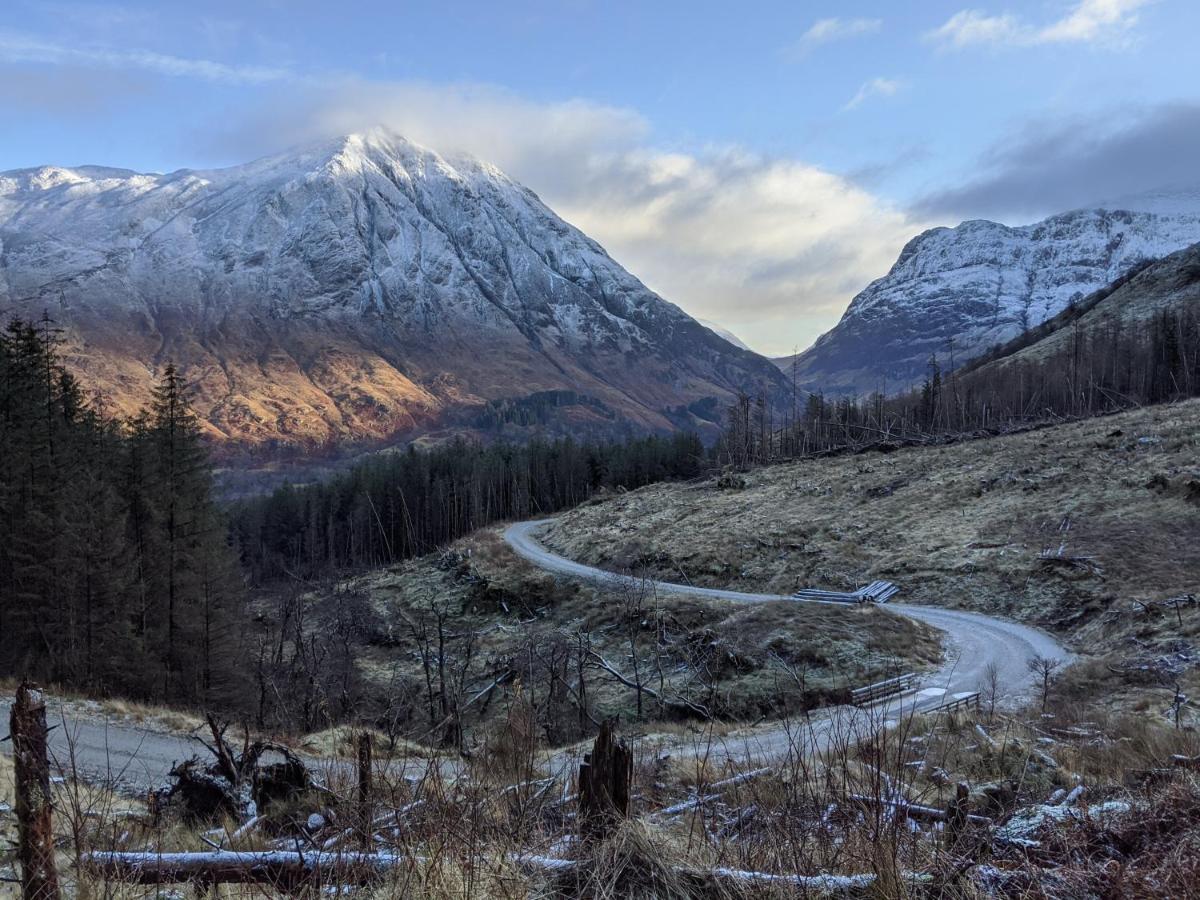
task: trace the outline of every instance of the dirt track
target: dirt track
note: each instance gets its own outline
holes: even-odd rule
[[[811,720],[812,732],[799,741],[814,749],[821,749],[855,718],[884,721],[937,706],[954,696],[981,689],[989,666],[996,666],[1001,700],[1010,705],[1029,696],[1036,680],[1028,665],[1037,656],[1065,663],[1072,655],[1048,634],[1026,626],[981,614],[934,607],[888,604],[887,609],[923,622],[943,632],[946,651],[943,667],[922,677],[915,692],[860,713],[845,709]],[[544,570],[615,589],[644,583],[640,579],[587,566],[550,552],[535,537],[552,519],[514,523],[505,530],[505,541],[522,557]],[[792,729],[768,728],[746,733],[725,743],[728,754],[733,746],[741,747],[740,756],[774,755],[796,744],[799,736]],[[792,600],[790,596],[749,593],[654,581],[654,590],[664,593],[703,595],[743,603]]]
[[[768,726],[736,733],[697,750],[743,760],[775,756],[795,748],[821,750],[851,730],[892,722],[905,715],[939,705],[955,695],[979,690],[989,663],[997,667],[1004,701],[1013,703],[1029,695],[1035,681],[1026,664],[1037,655],[1066,662],[1071,655],[1051,637],[1035,629],[980,614],[932,607],[888,604],[889,610],[927,623],[945,633],[946,659],[941,669],[923,676],[916,691],[864,710],[840,708],[809,717],[803,729]],[[142,792],[163,782],[174,763],[207,751],[193,739],[75,712],[72,708],[52,705],[50,743],[55,765],[66,771],[72,765],[89,780],[115,784],[127,792]],[[519,555],[545,570],[612,588],[620,588],[637,579],[580,564],[550,552],[537,541],[536,532],[550,520],[516,523],[506,530],[505,539]],[[792,598],[654,581],[656,591],[720,598],[744,604]],[[548,762],[553,769],[573,765],[574,753],[553,753]],[[0,717],[7,723],[9,702],[0,702]],[[0,743],[0,752],[10,752],[11,743]],[[443,769],[454,770],[454,763],[443,759]]]

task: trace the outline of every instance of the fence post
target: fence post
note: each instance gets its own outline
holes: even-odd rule
[[[35,685],[24,682],[18,688],[10,716],[10,733],[13,745],[15,776],[15,804],[18,823],[18,858],[22,871],[22,895],[25,900],[59,900],[60,894],[55,863],[55,856],[45,700]]]

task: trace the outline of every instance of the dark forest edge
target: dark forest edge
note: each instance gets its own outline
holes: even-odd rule
[[[930,358],[925,382],[907,392],[889,396],[877,393],[864,398],[828,399],[818,392],[794,397],[791,410],[778,422],[764,399],[741,395],[729,411],[727,424],[714,450],[715,457],[737,467],[873,447],[884,449],[933,443],[953,437],[986,436],[1029,426],[1107,414],[1138,406],[1200,396],[1200,308],[1177,305],[1135,325],[1111,320],[1089,330],[1072,326],[1082,313],[1071,309],[1060,315],[1058,328],[1072,328],[1065,346],[1038,359],[1007,358],[1037,342],[1028,335],[1044,337],[1056,329],[1037,328],[989,355],[986,363],[973,362],[946,373],[935,356]],[[1089,309],[1113,291],[1099,291]],[[1112,290],[1131,279],[1119,281]]]
[[[48,319],[38,323],[12,321],[0,335],[0,630],[0,676],[20,676],[93,694],[245,712],[287,725],[290,715],[264,715],[263,703],[247,696],[251,673],[263,687],[261,646],[250,637],[259,587],[285,579],[291,586],[424,554],[495,521],[551,513],[583,501],[599,490],[633,488],[661,479],[695,477],[705,468],[705,448],[694,434],[651,436],[614,443],[580,443],[568,438],[516,446],[455,441],[437,448],[380,453],[327,481],[305,487],[283,487],[271,495],[223,508],[216,499],[211,461],[179,372],[167,365],[150,407],[128,422],[110,415],[103,398],[91,394],[61,365],[58,331]],[[288,697],[287,685],[276,683],[271,695]]]

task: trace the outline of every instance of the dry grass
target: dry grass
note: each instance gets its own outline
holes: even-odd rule
[[[655,595],[651,590],[632,598],[553,578],[517,557],[492,529],[455,543],[449,556],[430,556],[351,579],[344,587],[367,595],[388,638],[358,651],[358,666],[371,691],[380,697],[404,685],[418,698],[409,737],[425,741],[419,697],[423,695],[421,655],[410,623],[431,617],[434,609],[445,610],[455,635],[474,634],[473,652],[476,661],[509,660],[519,676],[473,708],[470,743],[481,744],[507,714],[510,693],[520,685],[536,706],[545,726],[548,676],[536,666],[557,648],[574,647],[584,634],[593,650],[632,676],[630,640],[635,644],[644,676],[656,690],[694,697],[711,709],[723,728],[842,700],[850,687],[902,670],[922,669],[940,661],[940,645],[931,629],[875,607],[840,609],[782,601],[744,606],[713,599]],[[587,688],[592,719],[616,716],[627,722],[638,720],[635,692],[593,666]],[[646,698],[639,730],[669,734],[687,726],[678,713]],[[570,743],[580,737],[578,730],[550,728],[538,733],[541,746]],[[481,670],[473,679],[474,687],[485,685],[489,679]]]
[[[1200,785],[1182,770],[1164,783],[1125,785],[1130,771],[1160,768],[1171,753],[1197,753],[1197,736],[1137,718],[1108,715],[1102,705],[1080,705],[1056,688],[1047,715],[1033,708],[996,718],[971,715],[917,717],[889,730],[837,729],[831,747],[817,756],[792,752],[768,761],[772,771],[732,784],[725,780],[762,764],[759,760],[728,761],[714,751],[718,739],[698,737],[694,755],[664,753],[646,740],[634,740],[633,817],[606,840],[588,847],[575,841],[572,771],[546,771],[530,741],[520,698],[494,736],[505,764],[447,776],[433,760],[400,775],[384,765],[376,771],[375,810],[405,810],[400,827],[379,826],[375,846],[406,859],[404,866],[358,896],[384,898],[451,897],[732,898],[751,900],[821,894],[729,874],[746,870],[798,877],[840,873],[874,877],[866,897],[981,897],[993,895],[985,878],[1001,878],[1021,896],[1077,897],[1083,888],[1097,896],[1189,896],[1200,835]],[[56,805],[62,838],[62,869],[76,893],[115,898],[161,896],[162,888],[77,880],[71,865],[77,848],[202,849],[199,830],[152,819],[95,793],[76,801],[62,784]],[[1036,834],[1037,847],[1020,849],[996,841],[991,826],[972,826],[952,848],[938,827],[915,826],[878,805],[890,796],[944,809],[958,780],[970,785],[972,810],[999,822],[1060,790],[1086,785],[1081,811],[1116,799],[1131,806],[1129,813],[1075,816]],[[244,850],[311,846],[299,828],[313,808],[297,808],[288,817],[269,809],[270,829],[236,845]],[[340,798],[320,806],[333,821],[311,836],[318,845],[339,832],[354,809],[353,786],[344,769],[325,780]],[[285,896],[283,890],[225,887],[218,896]],[[710,798],[681,814],[666,809],[692,797]],[[226,845],[235,823],[224,823],[223,833],[208,836]],[[562,859],[569,868],[548,870],[541,858]],[[911,889],[911,872],[925,873],[924,887]],[[789,722],[802,746],[806,724]],[[0,757],[0,797],[4,797],[6,762]]]
[[[188,733],[207,728],[201,716],[186,711],[141,703],[118,698],[106,698],[99,701],[100,710],[105,716],[120,721],[135,724],[145,729],[175,733]]]
[[[934,448],[911,449],[767,466],[747,473],[745,490],[720,491],[712,481],[693,485],[655,485],[566,513],[546,533],[546,544],[570,558],[611,569],[643,568],[651,577],[679,580],[680,572],[699,585],[783,594],[802,586],[847,589],[880,577],[899,584],[904,602],[953,606],[1011,617],[1050,629],[1079,651],[1107,654],[1109,663],[1182,653],[1200,660],[1200,609],[1184,610],[1182,627],[1174,616],[1133,613],[1135,599],[1151,600],[1200,591],[1200,401],[1188,401],[1009,436]],[[1112,687],[1126,705],[1136,702],[1149,686],[1118,679]],[[1077,566],[1040,562],[1043,550],[1091,558]],[[1183,685],[1194,694],[1200,687],[1195,665],[1186,664]]]
[[[433,758],[438,755],[437,751],[424,745],[398,738],[392,738],[377,729],[367,729],[357,726],[342,725],[288,740],[298,750],[309,755],[329,759],[356,759],[358,736],[364,733],[371,734],[373,746],[396,758],[419,759]]]

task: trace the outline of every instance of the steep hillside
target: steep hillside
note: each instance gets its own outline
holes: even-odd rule
[[[704,427],[724,399],[739,388],[775,390],[784,383],[780,373],[759,356],[737,349],[647,289],[591,240],[553,214],[534,194],[478,159],[446,159],[388,132],[376,130],[221,171],[180,171],[162,176],[95,167],[30,169],[0,174],[0,314],[37,318],[45,312],[66,329],[69,360],[123,412],[131,413],[146,401],[157,370],[174,360],[195,386],[197,407],[212,436],[258,446],[285,443],[316,445],[412,436],[436,430],[468,431],[496,418],[488,403],[532,402],[550,410],[549,423],[585,432],[656,431],[680,425]]]
[[[963,374],[980,373],[976,377],[984,377],[990,370],[1015,363],[1034,362],[1067,350],[1077,335],[1092,336],[1107,330],[1123,331],[1143,326],[1159,314],[1176,310],[1200,310],[1200,243],[1136,269],[1123,278],[1068,308],[1035,328],[964,367]]]
[[[906,388],[923,376],[930,356],[937,355],[943,367],[960,364],[1044,321],[1114,281],[1144,261],[1162,257],[1200,240],[1200,197],[1189,193],[1165,197],[1157,195],[1123,201],[1125,206],[1067,212],[1030,226],[1012,227],[986,221],[968,221],[955,228],[936,228],[910,240],[889,273],[856,295],[839,323],[796,359],[796,373],[802,386],[830,394],[866,394],[879,389],[887,394]],[[793,363],[790,357],[776,361],[790,375]]]
[[[1200,595],[1200,402],[1195,400],[950,446],[853,455],[761,467],[748,473],[744,490],[722,489],[718,479],[687,485],[655,485],[577,509],[558,518],[544,536],[545,543],[563,555],[593,565],[734,590],[786,593],[803,586],[843,590],[884,578],[901,586],[903,602],[965,608],[1039,625],[1065,637],[1074,649],[1109,656],[1114,665],[1163,659],[1189,684],[1200,689],[1200,609],[1190,606],[1177,618],[1153,602],[1187,594]],[[1153,665],[1143,673],[1143,684],[1153,684]]]

